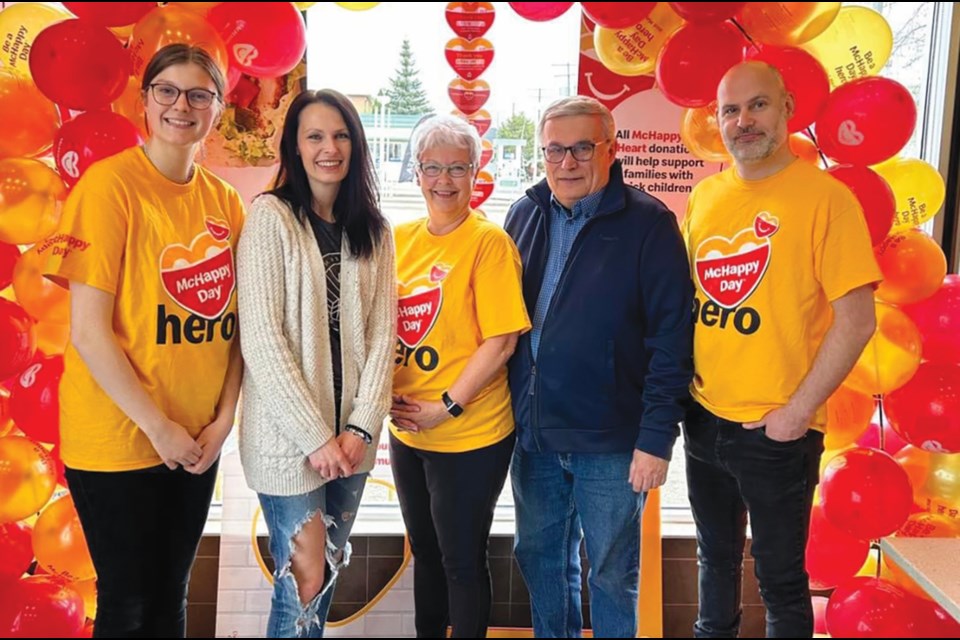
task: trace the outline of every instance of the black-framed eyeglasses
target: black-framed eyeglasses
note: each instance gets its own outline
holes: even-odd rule
[[[188,104],[193,108],[199,110],[205,110],[210,108],[213,103],[218,97],[217,93],[203,88],[181,89],[171,84],[163,83],[152,83],[149,86],[157,103],[164,106],[172,106],[177,102],[182,92],[186,94]]]
[[[594,155],[596,146],[610,141],[604,140],[599,142],[581,141],[569,146],[564,146],[556,144],[552,144],[541,148],[545,160],[550,163],[557,164],[563,162],[568,150],[576,161],[588,161],[592,159]]]
[[[445,165],[433,162],[420,162],[418,166],[421,174],[430,177],[439,177],[445,169],[451,178],[460,178],[468,175],[473,166],[473,163],[454,163],[449,165]]]

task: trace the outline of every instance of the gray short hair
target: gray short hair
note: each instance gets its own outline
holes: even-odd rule
[[[615,124],[612,114],[608,108],[594,98],[578,95],[559,99],[548,106],[541,118],[538,126],[537,135],[541,143],[543,142],[543,131],[548,120],[561,117],[585,115],[599,117],[603,128],[610,140],[615,140]]]
[[[461,118],[451,115],[442,114],[429,117],[417,126],[412,135],[411,142],[412,157],[418,161],[425,150],[440,146],[466,147],[474,169],[478,171],[482,147],[481,139],[475,127]]]

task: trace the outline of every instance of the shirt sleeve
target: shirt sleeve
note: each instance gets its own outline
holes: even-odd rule
[[[530,329],[531,325],[523,298],[521,275],[522,269],[519,253],[511,238],[501,230],[497,229],[495,233],[491,233],[485,238],[479,253],[472,283],[475,297],[478,322],[482,338],[484,339],[515,332],[524,332]]]
[[[879,282],[882,278],[870,240],[870,236],[860,206],[850,193],[849,199],[844,198],[839,202],[840,206],[832,208],[827,218],[827,222],[819,231],[817,244],[814,250],[815,274],[823,289],[828,300],[832,302],[858,287]]]
[[[37,253],[46,260],[43,272],[50,279],[65,287],[73,280],[116,295],[127,238],[129,212],[122,202],[104,195],[101,180],[80,180],[68,197],[64,207],[58,231],[52,236],[37,245]]]

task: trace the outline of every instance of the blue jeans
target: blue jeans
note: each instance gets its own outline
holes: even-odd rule
[[[517,446],[514,453],[511,474],[517,516],[515,554],[530,595],[534,630],[537,637],[580,637],[582,631],[580,545],[584,537],[590,565],[588,584],[590,589],[592,626],[595,637],[635,637],[637,628],[637,606],[639,571],[639,523],[646,494],[634,492],[628,480],[633,453],[589,454],[528,452]]]
[[[364,490],[368,474],[363,473],[332,481],[306,494],[287,496],[258,495],[270,536],[270,551],[275,562],[274,587],[266,636],[270,638],[286,638],[295,637],[322,638],[339,571],[349,563],[351,547],[348,540]],[[327,527],[326,569],[323,588],[307,605],[301,603],[294,577],[290,569],[292,541],[303,525],[318,513],[322,514]]]
[[[697,527],[699,572],[699,615],[694,627],[695,637],[736,637],[740,629],[742,566],[748,512],[750,517],[752,536],[751,548],[761,595],[766,607],[766,637],[810,638],[813,632],[813,619],[808,576],[805,569],[805,552],[813,495],[818,479],[820,457],[823,450],[823,434],[812,430],[799,440],[784,443],[770,439],[763,429],[745,430],[740,423],[723,420],[695,403],[687,415],[684,426],[687,477],[689,497]]]

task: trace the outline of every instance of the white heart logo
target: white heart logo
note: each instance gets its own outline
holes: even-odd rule
[[[78,178],[80,173],[78,168],[79,154],[75,151],[66,152],[61,159],[61,163],[65,171],[70,177],[75,179]]]
[[[236,44],[233,48],[233,53],[239,64],[243,66],[248,66],[260,55],[258,50],[253,44]]]
[[[840,123],[838,131],[838,142],[846,146],[860,146],[864,141],[864,135],[857,130],[855,123],[851,120],[845,120]]]

